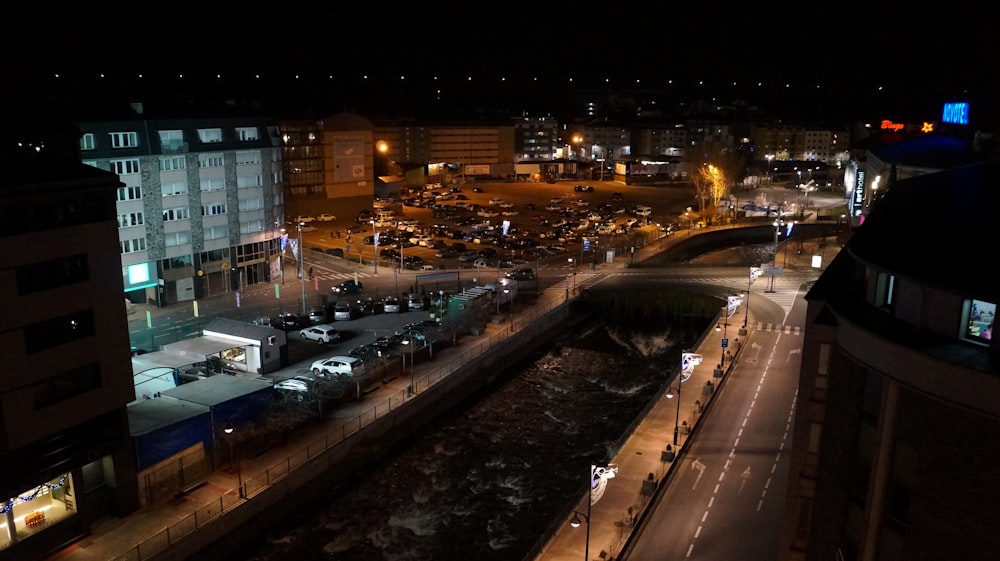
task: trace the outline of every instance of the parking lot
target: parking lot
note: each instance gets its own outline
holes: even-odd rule
[[[628,186],[613,182],[586,182],[563,181],[552,184],[541,182],[473,183],[459,185],[430,185],[425,190],[404,194],[400,201],[380,201],[371,218],[341,217],[335,222],[327,222],[315,232],[303,232],[304,244],[352,260],[379,259],[384,266],[412,269],[471,268],[478,262],[483,265],[509,267],[564,253],[579,254],[585,243],[595,251],[599,248],[616,247],[623,251],[637,235],[651,239],[661,235],[657,230],[676,226],[685,209],[694,204],[692,188],[686,185],[656,187]],[[380,235],[377,254],[373,241],[375,231]]]

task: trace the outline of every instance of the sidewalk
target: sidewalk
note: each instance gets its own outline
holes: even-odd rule
[[[671,384],[673,398],[667,398],[666,393],[654,403],[609,463],[617,466],[616,476],[608,481],[604,495],[589,507],[589,548],[585,516],[579,516],[582,524],[574,529],[570,524],[575,512],[586,516],[588,509],[586,493],[568,513],[563,524],[554,527],[554,534],[535,557],[535,561],[579,561],[587,547],[589,559],[616,559],[630,535],[635,524],[674,465],[682,460],[688,438],[684,425],[694,429],[717,391],[724,384],[733,363],[725,364],[725,377],[715,378],[714,373],[722,352],[721,341],[723,333],[710,328],[691,352],[703,355],[703,362],[695,368],[689,379],[681,384],[679,396],[677,392],[679,376],[675,376]],[[738,341],[747,339],[738,335],[742,322],[732,321],[744,314],[738,313],[732,317],[726,334],[733,352],[733,360],[739,361]],[[752,311],[748,315],[748,330],[755,324]],[[582,480],[591,466],[580,465]],[[674,432],[679,420],[681,426],[674,447]],[[679,373],[680,364],[665,367]],[[706,387],[710,381],[714,388]]]

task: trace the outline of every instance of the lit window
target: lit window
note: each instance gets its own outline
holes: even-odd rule
[[[129,148],[138,146],[137,134],[134,132],[112,132],[114,133],[109,133],[111,138],[111,143],[113,148]]]
[[[967,302],[967,319],[964,337],[978,341],[990,341],[992,338],[992,331],[995,318],[996,304],[994,303],[974,299]]]
[[[199,138],[202,143],[215,143],[222,142],[222,131],[218,128],[213,128],[211,129],[198,129],[198,134]]]

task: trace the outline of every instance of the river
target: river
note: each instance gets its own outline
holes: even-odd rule
[[[488,393],[475,397],[415,435],[350,488],[320,498],[301,515],[248,544],[244,551],[230,557],[228,561],[387,561],[432,560],[521,561],[560,514],[583,494],[591,464],[612,458],[619,441],[650,400],[660,392],[668,374],[663,364],[676,364],[681,349],[692,344],[701,333],[693,328],[663,328],[654,332],[630,331],[597,320],[563,336],[523,363],[513,366],[508,376]]]

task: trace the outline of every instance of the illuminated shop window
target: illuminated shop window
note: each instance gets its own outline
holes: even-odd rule
[[[41,532],[62,520],[76,514],[76,498],[71,475],[67,473],[9,498],[0,499],[0,550],[17,541],[23,540]]]

